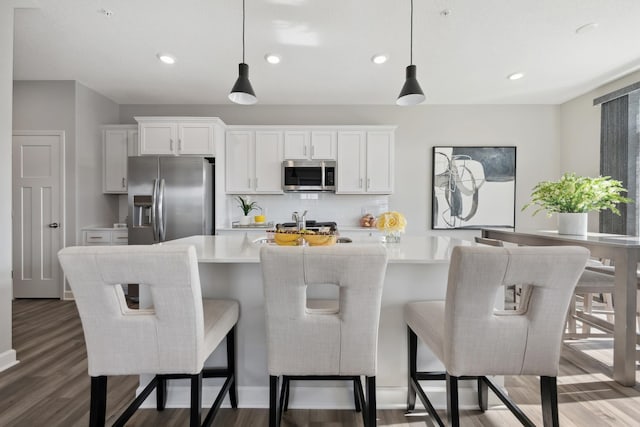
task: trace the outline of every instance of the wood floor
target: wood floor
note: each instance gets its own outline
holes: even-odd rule
[[[53,300],[16,300],[13,305],[13,341],[20,363],[0,374],[0,426],[49,427],[87,426],[90,390],[84,341],[79,318],[73,302]],[[588,371],[579,368],[563,359],[558,380],[561,425],[566,427],[605,426],[640,426],[640,387],[627,388],[620,386],[594,367]],[[362,426],[361,418],[352,411],[290,410],[283,420],[283,427],[306,426]],[[539,402],[538,379],[527,377],[508,377],[506,383],[510,395],[536,424],[542,425]],[[133,396],[137,383],[137,377],[109,377],[107,424],[111,424]],[[137,411],[128,426],[188,426],[187,409],[168,409],[162,412],[147,409]],[[218,426],[239,427],[267,426],[267,409],[222,409],[214,425]],[[496,406],[483,414],[478,411],[462,411],[462,426],[518,426],[519,424],[506,408]],[[417,426],[432,425],[427,416],[417,415],[405,415],[403,411],[379,410],[378,417],[380,426]]]

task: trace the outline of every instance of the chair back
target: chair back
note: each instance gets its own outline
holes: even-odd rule
[[[350,244],[321,247],[262,247],[260,254],[264,285],[269,375],[375,375],[377,364],[377,339],[382,291],[387,262],[387,251],[382,245],[367,244],[363,245]],[[339,286],[338,311],[310,310],[307,306],[307,286],[330,284]]]
[[[91,376],[108,375],[180,373],[195,374],[201,371],[205,360],[203,307],[196,254],[194,247],[181,245],[135,246],[121,246],[69,247],[61,250],[58,255],[65,274],[69,282],[81,319],[88,353],[88,371]],[[153,305],[150,309],[132,310],[127,307],[122,284],[137,283],[148,287]]]
[[[582,247],[525,247],[511,248],[465,247],[459,246],[452,251],[445,307],[444,351],[445,365],[452,375],[518,375],[523,374],[557,376],[561,342],[568,308],[576,284],[584,268],[589,252]],[[521,285],[524,290],[518,310],[498,311],[493,308],[497,292],[507,285]]]

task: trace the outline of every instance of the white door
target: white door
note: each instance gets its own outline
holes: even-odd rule
[[[13,133],[12,165],[13,175],[12,192],[13,226],[13,292],[15,298],[60,298],[62,294],[62,273],[56,254],[64,246],[63,225],[63,178],[64,132],[32,132],[26,131]]]

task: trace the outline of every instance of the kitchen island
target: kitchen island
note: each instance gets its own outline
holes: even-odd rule
[[[266,339],[264,320],[264,306],[259,250],[264,243],[255,243],[266,234],[239,233],[235,235],[215,236],[194,236],[167,242],[162,244],[186,244],[195,246],[198,258],[203,298],[231,298],[240,302],[240,317],[237,329],[237,370],[239,401],[239,407],[268,407],[268,385]],[[408,301],[445,299],[449,257],[453,247],[459,245],[476,245],[471,242],[443,236],[402,236],[401,243],[385,244],[389,255],[389,262],[385,278],[380,319],[378,354],[377,399],[379,409],[404,408],[407,388],[407,359],[406,328],[403,318],[403,307]],[[298,381],[291,384],[290,408],[330,408],[353,409],[353,394],[347,383]],[[172,381],[169,385],[169,407],[188,407],[189,395],[187,382]],[[418,357],[419,368],[426,370],[441,370],[442,366],[426,347],[420,347]],[[212,401],[221,381],[207,378],[204,382],[203,401],[204,407]],[[429,388],[434,404],[444,408],[446,401],[444,383],[436,382]],[[223,342],[207,362],[206,366],[220,366],[225,364],[225,346]],[[476,405],[472,388],[460,388],[460,405]],[[379,238],[353,235],[353,243],[381,244]],[[154,402],[152,395],[147,402]]]

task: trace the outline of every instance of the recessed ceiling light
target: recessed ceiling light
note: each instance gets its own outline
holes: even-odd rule
[[[371,60],[373,63],[378,65],[383,64],[386,62],[387,62],[388,58],[389,58],[387,54],[377,54],[372,56]]]
[[[172,65],[176,62],[176,58],[171,55],[164,53],[158,53],[157,56],[158,59],[165,64]]]
[[[590,32],[598,28],[599,24],[594,22],[593,22],[582,25],[575,30],[576,35],[577,34],[582,34]]]
[[[276,64],[280,63],[281,59],[282,58],[278,55],[274,54],[266,54],[265,57],[264,57],[267,62],[271,64]]]
[[[520,72],[518,72],[516,73],[510,74],[508,77],[509,80],[516,80],[520,79],[524,77],[524,74]]]

